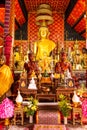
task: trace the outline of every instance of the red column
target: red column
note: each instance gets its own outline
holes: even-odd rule
[[[13,59],[13,50],[14,36],[14,0],[6,0],[5,3],[5,17],[4,32],[4,54],[6,57],[6,64],[12,68],[13,64],[12,59],[13,61],[12,57]]]

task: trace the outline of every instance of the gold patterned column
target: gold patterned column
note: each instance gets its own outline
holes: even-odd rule
[[[27,27],[28,25],[27,29],[28,27],[28,51],[27,49],[28,53],[31,49],[30,47],[30,43],[29,36],[30,38],[29,33],[29,29],[30,29],[29,25],[29,21],[30,13],[28,13],[28,22]]]

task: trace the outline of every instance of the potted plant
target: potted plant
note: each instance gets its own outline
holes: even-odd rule
[[[28,122],[33,123],[33,116],[36,111],[38,107],[38,100],[34,98],[31,96],[32,97],[28,98],[28,102],[29,101],[27,106],[24,107],[24,112],[25,112],[27,117],[29,117],[30,121]]]
[[[64,124],[67,124],[67,117],[69,116],[70,111],[72,108],[70,102],[71,101],[67,99],[65,95],[61,94],[59,96],[60,101],[58,102],[58,106],[60,111],[64,117],[64,122],[66,119],[66,123],[65,121]]]

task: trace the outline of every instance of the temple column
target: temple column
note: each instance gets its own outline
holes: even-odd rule
[[[14,8],[15,8],[14,0],[6,0],[5,5],[5,17],[4,32],[4,51],[3,52],[6,57],[6,64],[10,66],[11,70],[13,67],[13,52],[14,38],[14,20],[15,16],[14,18],[15,14]]]
[[[86,12],[86,50],[87,48],[87,0],[86,0],[85,4]],[[87,86],[87,55],[86,57],[86,88]],[[87,52],[86,51],[86,53],[87,53]]]
[[[87,0],[86,1],[85,5],[86,11],[86,50],[87,48]]]

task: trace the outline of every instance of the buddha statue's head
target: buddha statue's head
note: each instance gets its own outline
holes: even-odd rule
[[[74,50],[78,50],[79,49],[79,45],[77,40],[76,39],[74,46]]]
[[[39,34],[40,38],[47,38],[49,34],[49,31],[47,27],[45,26],[41,26],[39,30]]]

